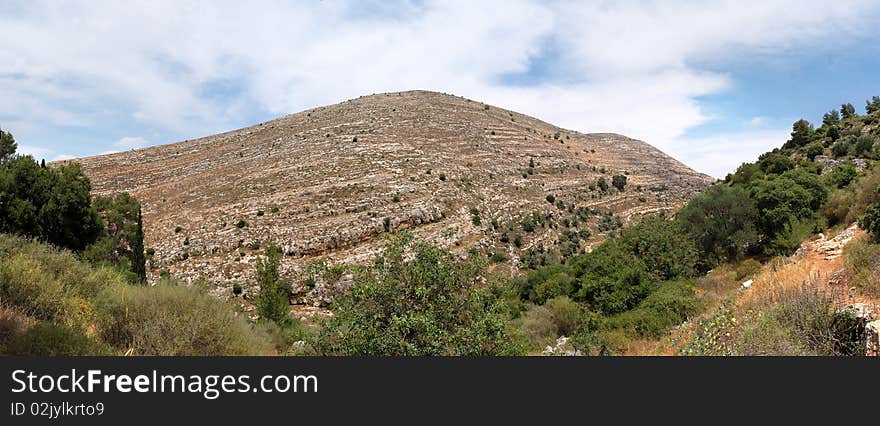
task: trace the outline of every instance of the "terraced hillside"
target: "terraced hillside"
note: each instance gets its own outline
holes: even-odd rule
[[[609,231],[639,215],[675,209],[710,184],[711,178],[696,172],[644,142],[613,134],[583,134],[558,128],[531,117],[466,99],[432,92],[418,91],[367,96],[334,105],[312,109],[243,129],[169,145],[76,160],[82,163],[97,193],[131,192],[143,202],[147,247],[152,249],[150,277],[166,272],[185,280],[205,279],[219,294],[227,294],[234,283],[243,283],[252,276],[254,259],[269,240],[281,246],[286,254],[281,268],[302,302],[317,304],[331,296],[337,285],[322,281],[316,284],[302,273],[305,264],[369,263],[384,242],[383,233],[409,227],[422,238],[456,250],[477,247],[487,253],[503,253],[511,269],[516,268],[521,254],[529,248],[552,245],[563,235],[577,234],[576,250],[586,250]],[[612,185],[614,175],[627,176],[622,193]],[[603,192],[600,177],[609,187]]]

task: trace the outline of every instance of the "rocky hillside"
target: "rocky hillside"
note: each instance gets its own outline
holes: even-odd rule
[[[327,298],[332,289],[303,275],[305,264],[369,263],[384,242],[383,233],[408,227],[425,239],[453,249],[480,248],[487,254],[502,253],[511,269],[516,268],[521,254],[529,248],[555,244],[561,236],[576,233],[577,251],[585,250],[614,228],[642,214],[673,210],[708,186],[712,179],[689,168],[646,143],[615,134],[584,134],[562,129],[524,115],[460,97],[421,91],[366,96],[334,105],[312,109],[239,130],[173,144],[78,160],[92,180],[96,194],[130,191],[143,202],[151,280],[165,272],[186,280],[205,279],[219,293],[227,294],[234,283],[244,283],[252,276],[254,259],[269,240],[281,246],[286,254],[282,268],[303,302],[316,303]],[[614,175],[627,177],[622,192],[612,185]]]

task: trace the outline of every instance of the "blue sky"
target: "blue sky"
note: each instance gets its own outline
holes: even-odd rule
[[[843,0],[835,2],[779,0],[755,2],[727,1],[434,1],[206,2],[43,1],[3,1],[0,10],[0,127],[14,133],[23,152],[50,160],[100,154],[183,140],[246,126],[300,110],[373,93],[421,88],[457,94],[515,110],[582,132],[617,132],[649,142],[698,170],[720,177],[758,154],[784,142],[793,121],[801,117],[817,123],[824,112],[848,101],[861,110],[867,98],[880,94],[880,5],[877,1]]]

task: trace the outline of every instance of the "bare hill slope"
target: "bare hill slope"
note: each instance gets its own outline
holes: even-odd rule
[[[564,229],[589,237],[576,243],[581,251],[602,238],[618,217],[624,222],[644,213],[674,210],[712,182],[708,176],[696,172],[644,142],[613,134],[583,134],[562,129],[527,116],[462,98],[432,92],[420,91],[374,95],[302,112],[243,129],[189,141],[121,153],[80,159],[97,193],[131,192],[143,202],[147,247],[155,249],[150,274],[154,280],[162,271],[186,279],[206,278],[219,292],[250,278],[258,246],[272,240],[286,251],[283,267],[294,287],[302,287],[303,300],[311,303],[326,298],[329,289],[320,284],[311,291],[298,276],[303,265],[313,262],[369,262],[383,242],[382,233],[408,227],[427,240],[455,249],[475,246],[488,252],[503,252],[514,268],[523,249],[555,243]],[[602,177],[610,187],[613,175],[627,175],[625,191],[601,190],[596,182]],[[530,233],[524,223],[534,217],[536,225]],[[521,249],[514,245],[520,235]]]

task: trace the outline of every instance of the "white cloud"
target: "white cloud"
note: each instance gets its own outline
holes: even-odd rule
[[[33,156],[35,159],[39,159],[44,158],[53,152],[49,149],[35,146],[18,144],[16,152],[17,154]]]
[[[61,154],[54,157],[53,157],[51,161],[61,161],[75,159],[76,157],[72,155],[66,154]]]
[[[141,137],[123,137],[113,143],[114,148],[115,147],[126,149],[136,149],[145,147],[150,145],[150,142],[145,139]]]
[[[760,154],[779,146],[789,138],[790,129],[758,130],[748,130],[708,137],[679,139],[670,143],[667,148],[669,152],[687,164],[700,164],[700,171],[717,178],[723,178],[726,174],[735,170],[744,161],[754,162]]]
[[[768,57],[818,39],[825,45],[836,43],[868,25],[863,16],[877,3],[866,0],[841,0],[831,7],[820,1],[775,0],[749,4],[728,0],[698,3],[687,1],[553,2],[527,1],[452,1],[404,2],[382,9],[394,16],[364,15],[362,2],[236,2],[184,3],[168,0],[129,4],[107,1],[58,2],[29,0],[0,14],[0,98],[17,100],[0,104],[0,119],[44,121],[56,126],[101,126],[107,116],[119,112],[140,128],[153,127],[195,136],[230,128],[242,121],[243,113],[255,107],[279,115],[372,93],[413,89],[426,89],[454,93],[528,113],[555,124],[586,132],[612,131],[645,140],[704,171],[717,170],[714,161],[721,151],[738,162],[750,158],[731,137],[722,137],[702,155],[689,155],[708,140],[680,140],[687,130],[714,118],[702,109],[698,98],[735,88],[730,76],[694,64],[712,64],[715,70],[744,57]],[[555,78],[530,87],[499,84],[500,75],[528,71],[531,61],[548,45],[559,55],[551,65]],[[147,140],[132,138],[112,145],[124,149],[147,145]],[[227,96],[219,96],[209,88],[231,82]]]

